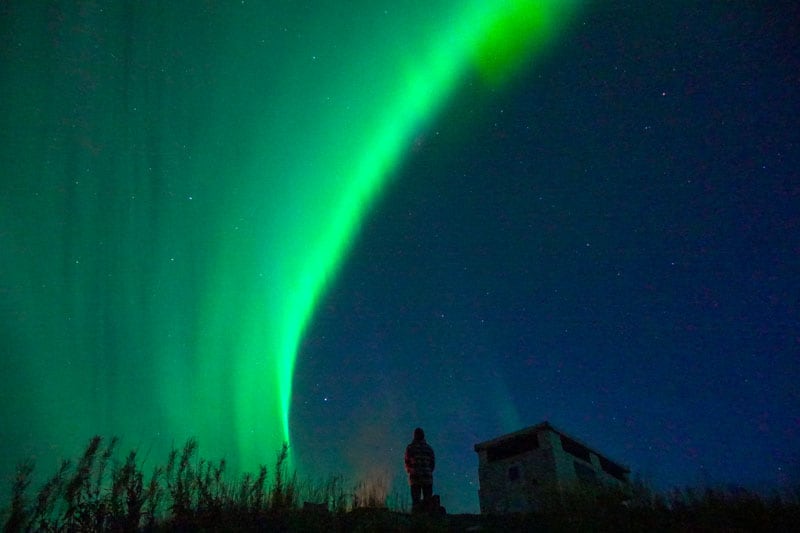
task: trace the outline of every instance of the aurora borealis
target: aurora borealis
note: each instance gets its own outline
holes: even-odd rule
[[[399,2],[265,1],[84,2],[0,2],[0,403],[0,495],[18,459],[32,455],[45,475],[60,457],[74,457],[93,434],[114,435],[156,464],[173,444],[197,436],[203,457],[226,458],[234,471],[270,462],[287,437],[300,474],[367,476],[386,473],[402,488],[401,452],[416,425],[423,426],[440,459],[435,486],[448,510],[475,512],[477,504],[476,442],[547,419],[660,485],[735,482],[772,485],[800,480],[798,440],[798,227],[797,38],[790,28],[798,9],[791,2],[738,6],[725,2],[678,2],[649,6],[619,1],[439,0]]]
[[[121,2],[6,3],[3,7],[3,260],[3,359],[8,387],[3,398],[4,438],[39,456],[41,447],[70,449],[93,433],[118,434],[163,453],[164,446],[194,434],[211,455],[225,455],[237,466],[255,467],[288,439],[293,373],[299,343],[316,304],[358,231],[359,221],[419,131],[470,69],[480,73],[487,87],[495,87],[548,42],[572,9],[574,2],[425,2],[394,8],[321,2],[151,3]]]

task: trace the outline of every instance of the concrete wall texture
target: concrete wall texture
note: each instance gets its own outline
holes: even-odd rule
[[[628,469],[599,453],[554,427],[547,422],[474,445],[479,456],[479,500],[482,513],[507,513],[533,511],[537,510],[545,497],[574,486],[595,486],[600,484],[622,486],[628,483]]]

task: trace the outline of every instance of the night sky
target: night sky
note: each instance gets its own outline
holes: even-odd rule
[[[289,434],[293,461],[302,476],[387,477],[405,493],[402,455],[415,427],[422,426],[437,454],[435,489],[450,512],[478,512],[476,443],[546,420],[623,464],[660,490],[680,485],[738,484],[762,490],[800,484],[800,127],[800,9],[791,2],[492,2],[440,2],[285,2],[0,2],[0,372],[5,386],[0,391],[0,475],[5,486],[17,461],[33,454],[43,474],[55,469],[58,457],[75,457],[92,434],[118,435],[154,463],[163,462],[170,445],[197,435],[202,456],[228,459],[235,469],[273,462],[277,445]]]

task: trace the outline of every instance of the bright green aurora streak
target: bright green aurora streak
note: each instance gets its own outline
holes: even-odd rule
[[[303,7],[291,2],[220,2],[217,6],[190,2],[100,4],[11,2],[2,8],[2,131],[1,266],[3,371],[10,385],[1,405],[5,435],[30,453],[63,446],[68,454],[94,433],[119,434],[159,453],[173,442],[195,434],[208,455],[226,455],[237,468],[249,468],[269,460],[282,441],[288,440],[293,371],[299,343],[317,303],[357,234],[359,222],[404,154],[404,149],[465,77],[476,74],[490,87],[498,86],[546,45],[576,6],[576,0],[424,1],[383,8],[372,2],[316,2]]]

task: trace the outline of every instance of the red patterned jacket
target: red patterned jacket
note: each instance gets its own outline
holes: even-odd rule
[[[433,478],[432,474],[435,468],[435,455],[433,450],[429,444],[423,438],[413,440],[407,447],[405,453],[405,468],[408,475],[410,485],[432,485]]]

